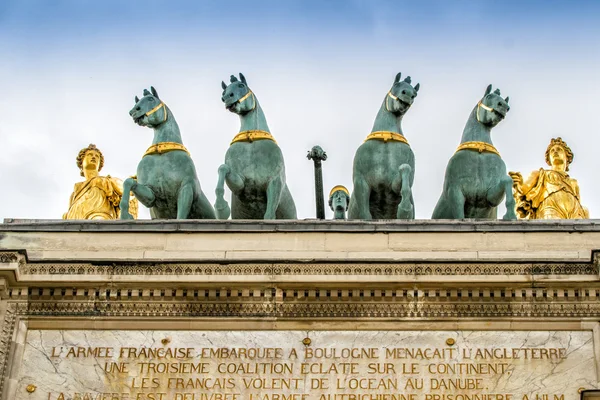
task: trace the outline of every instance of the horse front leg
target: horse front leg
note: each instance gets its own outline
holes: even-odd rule
[[[487,195],[487,199],[491,206],[495,207],[500,204],[506,195],[506,212],[502,220],[516,220],[517,218],[515,210],[516,203],[512,193],[513,181],[511,177],[507,175],[503,175],[500,179],[499,183],[488,191]]]
[[[513,181],[511,177],[507,175],[502,178],[501,184],[503,184],[506,198],[505,204],[506,208],[506,212],[504,216],[503,215],[503,220],[517,220],[516,211],[516,203],[515,199],[513,195]]]
[[[267,202],[266,211],[264,215],[264,219],[276,219],[276,211],[279,205],[284,185],[281,176],[277,176],[269,182],[267,189]]]
[[[132,215],[129,212],[130,192],[133,192],[139,201],[141,203],[148,208],[153,208],[155,201],[155,197],[154,193],[150,187],[138,183],[136,179],[132,178],[127,178],[123,184],[123,195],[120,204],[120,219],[134,219]]]
[[[398,206],[397,211],[397,219],[414,219],[414,207],[412,201],[412,193],[410,185],[410,173],[412,172],[412,168],[408,164],[404,164],[399,167],[399,176],[401,180],[400,190],[401,200]]]
[[[238,174],[233,172],[227,164],[222,164],[218,170],[218,180],[216,190],[215,188],[216,199],[214,207],[218,219],[228,219],[231,212],[230,208],[227,202],[224,198],[224,186],[226,181],[231,191],[236,194],[242,191],[244,187],[244,179]]]

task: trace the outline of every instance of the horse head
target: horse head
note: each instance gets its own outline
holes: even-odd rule
[[[401,73],[398,73],[395,78],[393,85],[386,97],[385,104],[386,110],[396,115],[403,115],[409,109],[418,93],[420,87],[419,83],[413,87],[411,84],[411,80],[410,75],[403,80],[401,80]]]
[[[168,114],[166,106],[160,99],[157,92],[154,87],[151,87],[151,91],[144,89],[144,96],[140,100],[136,95],[135,100],[136,104],[129,112],[130,116],[133,118],[134,122],[141,126],[153,127],[163,123],[168,119]]]
[[[503,120],[510,109],[510,106],[508,105],[509,97],[503,98],[501,97],[499,88],[492,92],[492,85],[490,84],[487,88],[483,97],[476,106],[475,114],[478,122],[486,126],[494,127]]]
[[[244,76],[241,72],[239,75],[239,80],[233,75],[231,75],[229,85],[222,81],[221,85],[223,92],[221,99],[224,102],[226,109],[239,115],[243,115],[255,109],[256,107],[256,99],[253,93],[248,86]]]

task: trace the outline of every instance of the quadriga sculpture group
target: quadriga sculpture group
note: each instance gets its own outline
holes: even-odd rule
[[[130,193],[149,209],[153,219],[215,219],[297,219],[295,204],[286,182],[284,157],[268,127],[265,115],[255,93],[250,88],[242,73],[238,78],[232,75],[229,84],[221,83],[223,91],[221,99],[226,109],[240,117],[240,129],[231,142],[223,163],[219,169],[214,209],[202,191],[192,159],[182,140],[178,125],[171,111],[152,86],[141,99],[135,97],[135,105],[129,113],[136,124],[154,129],[154,138],[138,165],[137,175],[125,180],[119,205],[115,212],[122,219],[133,219],[129,204],[134,204]],[[537,185],[557,181],[556,190],[531,189],[536,183],[524,183],[520,173],[507,174],[506,167],[491,139],[491,130],[503,120],[510,109],[508,97],[502,98],[499,88],[493,91],[490,84],[469,115],[459,146],[447,165],[442,193],[433,213],[433,219],[496,219],[498,205],[506,198],[505,220],[516,220],[514,190],[521,209],[537,210],[546,199],[561,188],[560,182],[577,182],[566,176],[564,164],[572,161],[572,153],[560,138],[552,141],[551,146],[563,148],[554,151],[547,159],[552,161],[553,171],[542,176],[549,178]],[[413,86],[410,77],[403,79],[399,72],[384,98],[370,133],[356,152],[353,165],[353,190],[351,194],[344,186],[336,186],[330,193],[329,204],[335,214],[334,219],[345,219],[346,209],[351,219],[415,219],[415,210],[412,191],[415,167],[415,156],[402,130],[401,121],[417,97],[420,84]],[[580,207],[577,187],[565,193],[575,193],[569,201]],[[226,183],[232,194],[230,205],[224,197]],[[570,215],[587,217],[584,211]]]

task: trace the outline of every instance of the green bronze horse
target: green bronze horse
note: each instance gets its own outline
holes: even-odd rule
[[[497,219],[497,207],[506,195],[506,212],[502,219],[509,220],[516,220],[515,202],[512,192],[512,179],[507,173],[505,164],[493,144],[491,138],[491,130],[504,119],[510,108],[508,104],[509,98],[502,99],[499,88],[492,93],[492,85],[488,85],[484,96],[477,104],[472,111],[464,129],[460,145],[448,164],[446,170],[443,191],[432,215],[432,219],[462,219],[466,218],[483,219]]]
[[[296,219],[297,215],[294,201],[286,183],[285,168],[282,152],[271,134],[266,121],[265,115],[255,95],[248,86],[244,75],[240,73],[240,80],[232,75],[229,86],[222,81],[222,99],[227,110],[240,116],[241,125],[239,132],[234,138],[225,156],[225,163],[218,168],[215,209],[219,219],[226,219],[231,215],[232,219]],[[231,209],[224,197],[224,185],[225,181],[232,192]]]
[[[136,104],[129,114],[137,125],[154,128],[154,138],[151,145],[142,158],[137,168],[137,178],[129,178],[124,181],[123,188],[123,196],[120,203],[121,211],[121,219],[132,219],[129,210],[130,190],[143,205],[149,208],[152,219],[215,219],[215,214],[213,208],[201,189],[194,164],[182,141],[178,125],[171,111],[159,97],[157,91],[151,86],[151,92],[144,90],[144,96],[141,100],[136,96],[135,100]]]
[[[413,183],[415,162],[413,152],[404,136],[401,125],[402,119],[413,103],[421,84],[411,86],[411,77],[401,80],[401,73],[397,73],[393,85],[386,95],[375,120],[371,133],[357,151],[354,159],[353,170],[353,179],[354,189],[351,197],[349,209],[349,218],[366,220],[375,219],[414,219],[415,212],[411,187]]]

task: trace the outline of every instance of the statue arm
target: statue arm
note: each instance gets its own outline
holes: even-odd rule
[[[575,195],[577,199],[580,199],[580,191],[579,187],[578,182],[576,179],[570,179],[570,184]]]
[[[537,170],[532,172],[527,179],[521,186],[521,190],[523,194],[527,194],[530,190],[536,186],[538,182],[540,176],[541,170]]]

